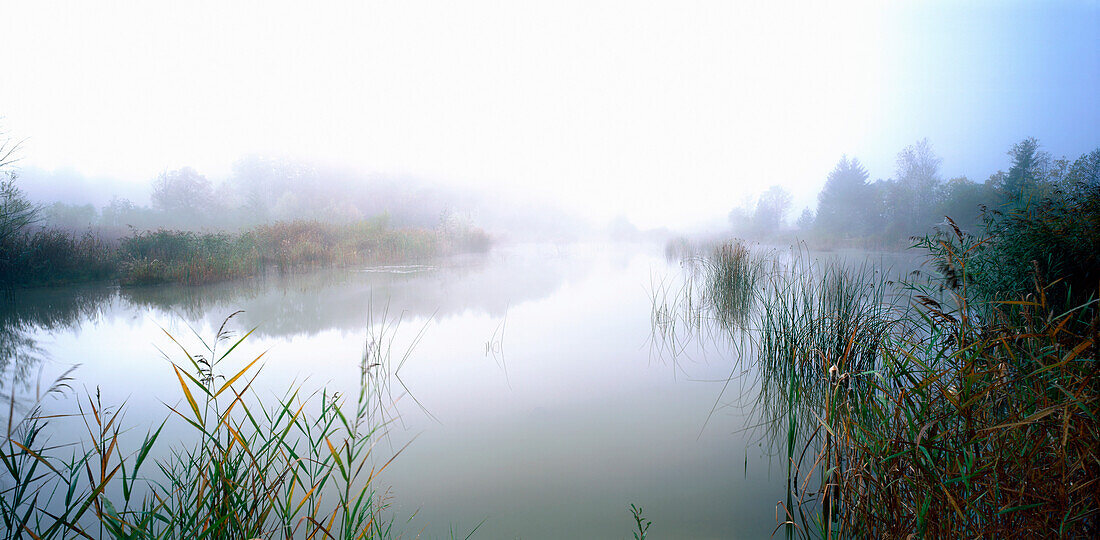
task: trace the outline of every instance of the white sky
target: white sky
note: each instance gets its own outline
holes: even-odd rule
[[[795,213],[813,199],[835,161],[845,152],[862,157],[877,178],[891,175],[893,153],[917,138],[950,132],[947,126],[885,132],[886,127],[937,112],[912,110],[915,98],[886,93],[906,80],[923,80],[922,37],[873,4],[800,4],[778,6],[773,2],[257,2],[11,3],[1,0],[0,115],[9,135],[26,139],[23,164],[146,183],[160,171],[190,164],[214,179],[227,175],[233,162],[246,154],[285,156],[354,166],[365,171],[412,175],[484,189],[520,191],[553,200],[598,221],[623,213],[641,226],[682,226],[723,217],[733,205],[775,183],[797,192]],[[996,140],[999,160],[1008,144],[1030,134],[1011,132]],[[981,180],[993,170],[964,171]],[[914,63],[897,64],[908,49]]]

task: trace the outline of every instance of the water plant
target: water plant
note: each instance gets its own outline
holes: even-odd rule
[[[764,437],[786,462],[787,497],[776,505],[778,528],[791,538],[910,537],[1093,536],[1100,527],[1100,380],[1097,376],[1098,329],[1097,291],[1084,292],[1075,284],[1072,297],[1059,284],[1079,277],[1051,279],[1043,265],[1033,264],[1030,293],[990,290],[990,254],[1004,251],[989,244],[1015,240],[994,234],[983,238],[968,236],[948,220],[949,229],[918,239],[915,246],[927,252],[932,273],[894,279],[882,268],[811,259],[798,249],[760,276],[749,323],[737,338],[747,341],[743,357],[758,378],[755,414],[765,428]],[[654,297],[655,320],[677,309]],[[693,295],[691,302],[715,302],[724,292]],[[729,281],[711,280],[707,285],[733,288]],[[715,310],[713,305],[693,309]]]
[[[771,269],[767,263],[771,252],[755,253],[741,241],[727,241],[708,248],[691,245],[682,239],[672,244],[665,256],[680,256],[679,263],[683,271],[679,281],[665,277],[653,280],[650,287],[651,309],[651,343],[654,349],[673,358],[679,357],[693,341],[713,342],[714,337],[729,338],[745,328],[756,305],[756,300],[763,277]]]
[[[391,535],[391,522],[383,516],[388,501],[374,488],[375,475],[393,460],[376,467],[371,451],[385,426],[372,415],[376,372],[389,361],[387,356],[364,355],[360,368],[359,393],[352,400],[324,390],[310,393],[295,385],[273,402],[260,398],[254,388],[264,353],[235,366],[230,356],[252,332],[238,337],[228,330],[229,316],[211,341],[200,340],[201,352],[195,355],[173,336],[165,332],[179,350],[178,360],[169,360],[171,375],[178,383],[181,399],[174,405],[167,405],[168,417],[137,441],[124,425],[125,405],[107,406],[98,392],[80,401],[79,410],[69,415],[45,414],[38,404],[20,421],[10,418],[1,458],[5,471],[0,487],[0,518],[5,523],[5,539],[82,537],[119,538],[382,538]],[[50,442],[52,422],[77,422],[84,436],[69,442]],[[164,427],[172,421],[191,435],[166,441]],[[51,386],[47,396],[69,389],[68,372]]]
[[[422,261],[447,253],[488,251],[492,241],[485,232],[477,228],[435,229],[390,227],[386,216],[345,222],[304,221],[276,222],[237,232],[197,232],[185,230],[132,230],[128,236],[108,242],[91,229],[81,234],[45,228],[34,229],[22,221],[21,228],[0,235],[0,287],[38,286],[113,279],[124,285],[147,285],[163,283],[202,284],[254,276],[270,271],[293,272],[323,267]]]
[[[631,503],[630,508],[636,527],[636,529],[633,533],[635,540],[645,540],[648,530],[653,523],[644,517],[643,509]]]

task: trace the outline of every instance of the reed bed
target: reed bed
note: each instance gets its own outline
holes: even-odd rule
[[[108,407],[97,392],[80,401],[79,411],[66,417],[44,413],[40,401],[22,421],[9,420],[0,458],[5,470],[0,482],[0,516],[4,539],[99,538],[344,538],[384,538],[392,535],[391,522],[384,517],[387,501],[375,488],[374,476],[393,459],[376,468],[371,453],[385,426],[375,416],[378,369],[389,364],[388,351],[369,348],[361,363],[358,395],[351,398],[325,391],[310,393],[295,385],[276,400],[262,399],[253,387],[261,370],[263,354],[243,362],[230,362],[230,356],[252,332],[236,338],[224,323],[212,340],[201,342],[202,350],[194,355],[172,336],[168,336],[180,351],[169,365],[172,378],[178,381],[180,398],[176,405],[167,405],[168,418],[137,441],[124,419],[125,406]],[[74,443],[55,443],[49,435],[54,422],[76,423],[83,435]],[[161,434],[169,421],[184,427],[191,436],[169,441]],[[47,390],[47,395],[70,390],[68,372]]]
[[[70,283],[108,279],[114,274],[115,266],[112,256],[113,246],[90,232],[79,235],[56,230],[39,230],[33,232],[25,231],[0,239],[0,284],[59,285]]]
[[[437,231],[417,229],[391,229],[381,220],[368,220],[359,222],[336,224],[313,221],[283,222],[260,226],[237,235],[162,230],[137,233],[123,240],[119,251],[120,265],[120,281],[124,286],[167,282],[198,284],[256,275],[268,268],[289,271],[328,266],[342,266],[364,263],[386,263],[423,260],[440,254],[440,242]]]
[[[716,247],[709,258],[702,263],[706,266],[707,285],[704,290],[710,295],[708,304],[712,306],[717,320],[725,327],[743,326],[752,310],[756,287],[762,276],[764,267],[761,259],[753,255],[743,242],[726,242]]]
[[[1095,537],[1100,531],[1100,385],[1097,375],[1097,293],[1074,292],[1083,301],[1066,309],[1064,289],[1036,269],[1029,294],[1010,296],[990,290],[982,276],[989,263],[990,238],[973,238],[953,228],[918,240],[916,247],[928,252],[930,266],[937,269],[929,279],[892,280],[883,268],[812,260],[799,250],[760,271],[721,261],[737,251],[716,252],[702,268],[725,268],[743,275],[704,280],[706,287],[727,289],[686,295],[654,294],[654,328],[688,305],[692,310],[719,313],[724,298],[741,298],[743,283],[753,283],[749,321],[733,339],[744,340],[758,380],[754,413],[765,427],[764,436],[787,462],[787,497],[777,504],[777,530],[792,538]]]
[[[754,307],[758,285],[768,270],[767,253],[755,254],[744,243],[735,240],[708,247],[694,245],[680,239],[666,250],[666,257],[677,257],[683,272],[679,281],[666,278],[654,279],[650,284],[651,310],[651,346],[655,350],[674,359],[680,356],[693,343],[714,343],[728,338],[744,328]]]
[[[492,246],[490,236],[480,229],[470,227],[442,229],[394,228],[383,218],[337,223],[314,221],[279,222],[259,226],[237,233],[217,232],[207,233],[163,229],[134,232],[116,242],[108,243],[91,231],[81,235],[46,229],[13,235],[0,241],[0,286],[38,286],[113,279],[126,286],[171,283],[194,285],[256,276],[268,270],[299,271],[320,267],[424,261],[446,253],[485,252]]]

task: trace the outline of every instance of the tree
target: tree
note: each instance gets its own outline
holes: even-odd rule
[[[940,183],[939,171],[942,159],[934,154],[929,139],[925,138],[905,148],[897,154],[895,181],[889,186],[886,196],[888,234],[895,238],[903,238],[927,231],[930,226],[943,218],[936,214],[937,200],[937,187]]]
[[[1087,187],[1091,187],[1100,186],[1100,147],[1091,152],[1083,155],[1070,165],[1063,179],[1069,189],[1079,189]]]
[[[178,170],[163,173],[154,181],[151,199],[154,208],[167,214],[171,220],[177,223],[192,223],[196,220],[210,216],[215,210],[216,200],[212,183],[202,175],[189,166]]]
[[[998,196],[996,192],[989,184],[974,182],[965,177],[957,177],[949,180],[939,186],[937,213],[940,217],[950,217],[962,230],[975,234],[981,230],[983,208],[994,208],[998,202]]]
[[[796,222],[796,226],[800,232],[806,232],[813,228],[815,220],[814,212],[808,207],[803,209],[803,210]]]
[[[778,185],[773,185],[759,197],[752,218],[752,226],[757,234],[767,235],[777,232],[781,227],[792,205],[792,198],[791,194]]]
[[[843,156],[828,176],[825,185],[819,195],[817,215],[815,222],[819,230],[827,234],[838,236],[854,235],[861,236],[871,232],[871,225],[875,220],[876,207],[872,191],[867,182],[869,175],[858,159]]]
[[[57,229],[73,232],[87,229],[99,223],[99,214],[96,208],[90,204],[78,205],[55,202],[52,204],[44,207],[42,211],[44,222],[48,228]]]
[[[750,195],[745,195],[736,207],[735,207],[728,213],[727,217],[731,230],[736,234],[744,235],[751,232],[754,207],[754,201]]]
[[[1019,201],[1031,194],[1039,185],[1039,180],[1044,177],[1045,173],[1051,162],[1050,154],[1041,150],[1037,139],[1030,137],[1014,145],[1008,153],[1012,158],[1012,164],[1008,172],[1004,175],[1001,189],[1006,198],[1010,201]]]
[[[20,144],[4,137],[4,133],[0,131],[0,179],[0,245],[6,246],[8,241],[27,227],[39,219],[39,207],[31,203],[15,183],[17,176],[13,166],[18,159],[16,155]]]

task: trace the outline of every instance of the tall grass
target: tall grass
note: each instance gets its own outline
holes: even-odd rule
[[[744,326],[753,308],[758,286],[767,269],[766,260],[767,254],[755,254],[741,241],[729,241],[707,248],[691,245],[681,240],[666,249],[666,257],[677,258],[684,271],[679,285],[666,279],[653,283],[650,290],[652,299],[651,324],[656,341],[672,343],[678,339],[681,331],[694,332],[718,330],[729,331]]]
[[[759,404],[769,425],[787,424],[782,431],[789,431],[791,423],[804,426],[806,417],[794,418],[802,402],[818,402],[829,391],[826,381],[838,373],[861,373],[875,368],[885,335],[897,321],[893,318],[901,306],[890,283],[883,278],[880,270],[865,264],[853,267],[836,260],[813,260],[805,252],[793,251],[788,263],[771,272],[759,292],[759,305],[753,325],[754,350],[761,383]]]
[[[798,253],[760,276],[753,301],[757,306],[742,336],[750,341],[760,389],[756,411],[787,465],[787,498],[776,506],[779,525],[789,537],[957,538],[962,537],[1092,537],[1100,531],[1100,449],[1097,292],[1075,291],[1084,301],[1066,308],[1064,293],[1037,268],[1031,277],[1031,292],[1013,297],[989,293],[982,280],[988,259],[988,240],[969,237],[956,228],[918,241],[940,273],[929,281],[892,282],[879,268],[814,261]],[[727,293],[710,293],[694,296],[713,303]],[[735,289],[728,281],[712,280],[708,285]],[[672,309],[655,298],[655,314]]]
[[[80,235],[56,230],[39,230],[34,232],[24,231],[0,240],[0,284],[55,285],[109,279],[114,273],[115,266],[112,257],[113,247],[91,232]]]
[[[166,282],[197,284],[255,275],[262,268],[256,247],[246,235],[236,236],[225,233],[214,233],[202,234],[185,231],[158,230],[136,233],[122,240],[117,255],[119,262],[119,282],[124,285],[142,285]]]
[[[170,282],[193,285],[254,276],[271,269],[282,271],[299,271],[325,266],[346,266],[358,264],[390,264],[400,262],[420,262],[445,253],[488,251],[492,241],[485,232],[475,228],[427,229],[390,227],[384,218],[338,223],[315,221],[278,222],[259,226],[236,234],[224,232],[203,233],[175,230],[134,231],[117,242],[108,243],[92,232],[79,235],[53,230],[23,231],[0,239],[0,286],[38,286],[117,278],[121,285],[144,285]]]
[[[391,229],[381,220],[366,220],[358,222],[336,224],[313,221],[282,222],[259,226],[238,235],[159,230],[137,233],[123,240],[119,252],[121,282],[126,285],[171,282],[198,284],[256,275],[267,268],[289,271],[328,266],[341,266],[363,263],[385,263],[422,260],[439,254],[439,240],[435,231],[415,229]]]
[[[740,241],[730,241],[713,246],[697,245],[682,240],[669,244],[665,258],[672,260],[678,259],[682,270],[680,279],[656,278],[650,284],[651,311],[650,349],[675,361],[695,343],[705,352],[708,345],[727,343],[730,338],[745,328],[755,304],[756,290],[768,269],[766,262],[768,253],[754,253]]]
[[[181,398],[177,405],[167,406],[168,418],[136,443],[123,425],[125,406],[106,407],[97,392],[81,401],[79,411],[67,419],[45,414],[39,405],[21,421],[10,421],[0,458],[5,470],[0,487],[0,511],[6,539],[87,537],[92,538],[381,538],[389,536],[391,523],[383,517],[387,503],[374,488],[374,476],[390,462],[376,468],[370,453],[384,426],[372,416],[373,373],[389,359],[365,355],[360,366],[359,394],[350,401],[334,392],[306,393],[297,385],[272,402],[260,398],[254,388],[264,354],[230,368],[230,356],[251,333],[235,338],[224,323],[211,341],[201,341],[202,350],[195,355],[169,334],[179,350],[177,360],[170,362],[170,376],[177,381]],[[71,444],[53,443],[47,435],[52,422],[77,420],[84,435]],[[164,440],[163,429],[168,422],[180,423],[191,435],[180,440]],[[67,374],[50,389],[53,393],[68,388]]]
[[[758,282],[761,280],[764,269],[761,259],[753,256],[743,242],[726,242],[715,247],[710,257],[702,261],[705,266],[708,283],[704,290],[710,295],[709,303],[713,308],[716,318],[725,327],[743,326],[751,312]]]

